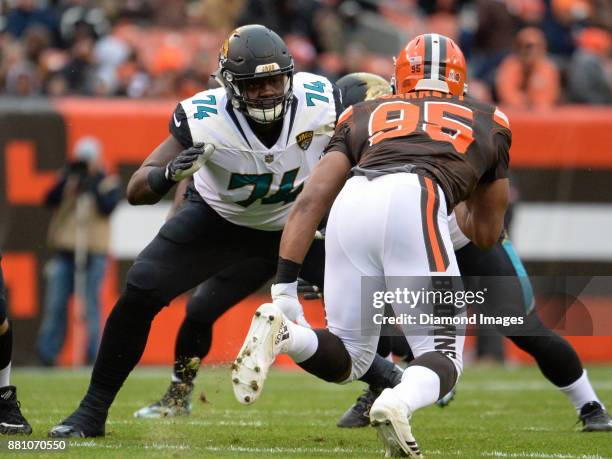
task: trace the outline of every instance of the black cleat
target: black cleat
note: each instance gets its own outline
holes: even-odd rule
[[[370,385],[357,399],[355,404],[346,411],[338,421],[337,426],[341,428],[359,428],[368,426],[370,423],[369,412],[372,405],[381,392],[381,390],[373,389]]]
[[[606,410],[596,401],[591,401],[582,406],[579,416],[579,421],[582,421],[583,425],[582,432],[599,432],[612,431],[612,421]]]
[[[59,424],[55,426],[48,432],[48,436],[52,438],[79,438],[100,437],[105,435],[105,416],[101,418],[87,409],[81,406],[67,418]]]
[[[17,434],[30,435],[32,432],[32,428],[22,414],[20,408],[20,402],[16,399],[16,386],[7,386],[0,388],[0,434],[9,435],[19,435]]]

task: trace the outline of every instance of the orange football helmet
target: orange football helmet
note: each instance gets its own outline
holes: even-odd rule
[[[402,94],[416,90],[433,90],[458,95],[463,95],[465,91],[467,74],[465,58],[461,50],[453,40],[443,35],[431,33],[420,35],[410,41],[400,53],[395,62],[394,86],[396,94]]]

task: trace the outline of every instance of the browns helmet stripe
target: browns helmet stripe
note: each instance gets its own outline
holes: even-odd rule
[[[431,75],[432,49],[432,39],[431,34],[426,34],[424,37],[424,42],[425,40],[424,47],[425,51],[424,56],[424,72],[423,79],[431,79]]]
[[[437,35],[439,43],[439,79],[442,81],[446,81],[446,69],[447,49],[448,43],[447,38],[441,35]]]
[[[438,34],[429,34],[431,38],[430,37],[432,49],[431,56],[431,70],[430,79],[439,79],[440,63],[440,40]]]

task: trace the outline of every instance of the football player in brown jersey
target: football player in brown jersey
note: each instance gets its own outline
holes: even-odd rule
[[[374,298],[377,293],[392,290],[419,276],[430,278],[433,285],[459,273],[450,237],[448,215],[454,208],[460,229],[479,247],[485,249],[495,244],[501,232],[508,199],[507,173],[511,135],[506,116],[495,107],[466,100],[463,96],[467,69],[461,49],[449,38],[428,33],[412,40],[399,54],[395,71],[396,95],[351,106],[341,115],[333,138],[291,212],[282,236],[276,282],[272,290],[273,303],[263,304],[256,313],[243,346],[233,366],[234,393],[241,403],[251,403],[259,397],[269,368],[278,353],[286,353],[307,371],[329,382],[343,383],[357,379],[368,370],[376,351],[381,326],[372,307],[363,307],[362,298]],[[410,417],[417,409],[430,405],[450,391],[456,383],[462,368],[463,337],[456,326],[447,326],[442,333],[405,333],[415,357],[398,385],[381,393],[370,409],[370,418],[385,446],[387,455],[421,456],[410,427]],[[328,328],[314,330],[289,322],[280,311],[289,303],[298,301],[296,296],[287,295],[281,285],[294,282],[321,218],[331,208],[326,234],[325,303]],[[433,313],[453,318],[465,314],[460,308],[435,306]],[[399,314],[406,305],[396,301]]]
[[[568,341],[543,325],[535,310],[535,300],[529,276],[519,256],[505,231],[494,246],[487,250],[481,250],[462,234],[456,223],[456,219],[451,215],[450,230],[453,247],[462,276],[474,276],[481,284],[489,279],[503,279],[503,288],[491,289],[492,294],[480,308],[484,314],[505,316],[525,317],[524,328],[510,330],[499,326],[499,332],[507,336],[514,344],[534,358],[545,377],[567,397],[576,409],[584,432],[612,431],[612,421],[598,397],[576,352]],[[354,73],[341,78],[335,83],[341,91],[345,107],[367,100],[391,94],[393,89],[382,77],[367,73]],[[357,399],[356,403],[348,409],[338,421],[338,427],[364,427],[370,424],[369,411],[374,401],[385,387],[370,385]],[[377,351],[379,355],[386,356],[392,353],[408,363],[414,358],[405,338],[399,335],[393,326],[383,326]],[[454,395],[454,390],[437,402],[441,406],[446,406]]]

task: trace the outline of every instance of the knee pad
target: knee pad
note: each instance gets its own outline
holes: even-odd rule
[[[441,352],[433,351],[422,354],[407,365],[408,366],[420,366],[425,367],[435,372],[438,376],[440,380],[440,386],[439,399],[445,396],[455,386],[460,374],[456,366],[452,360]]]
[[[337,383],[345,382],[349,377],[351,373],[351,358],[342,341],[337,336],[325,329],[317,329],[313,331],[317,334],[318,342],[318,346],[315,354],[306,360],[297,364],[306,371],[328,382]]]
[[[168,303],[155,297],[148,292],[128,284],[127,288],[126,288],[116,304],[114,308],[128,309],[131,316],[140,315],[146,315],[151,321],[159,311],[168,304]]]
[[[164,303],[165,306],[170,300],[164,297],[163,292],[158,288],[165,283],[162,280],[163,274],[154,262],[136,260],[136,261],[129,270],[127,274],[127,287],[126,294],[129,289],[131,295],[136,295],[140,294],[154,300],[157,303]]]

